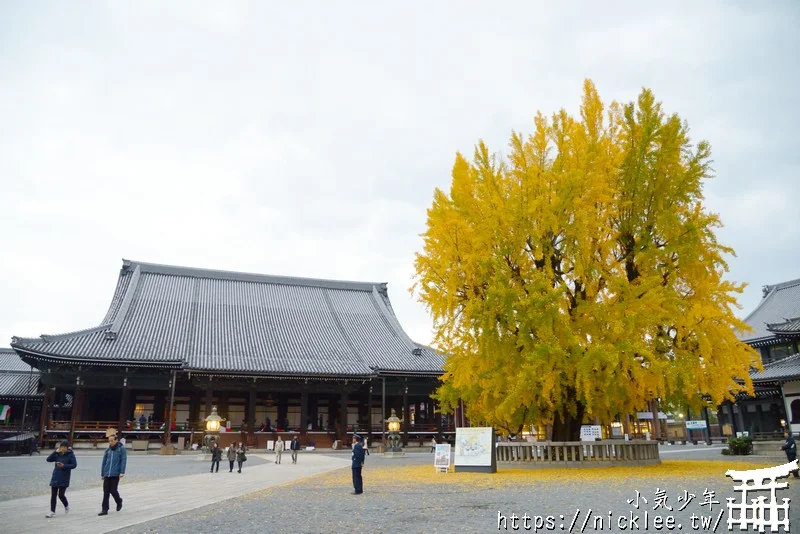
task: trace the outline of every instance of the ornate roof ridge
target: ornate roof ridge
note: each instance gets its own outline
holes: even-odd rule
[[[386,282],[370,282],[350,281],[263,274],[190,267],[149,263],[123,259],[123,270],[134,270],[139,267],[142,273],[146,273],[225,280],[296,286],[319,287],[329,289],[335,289],[355,291],[372,291],[374,286],[385,290]]]
[[[784,318],[784,320],[780,322],[766,323],[767,328],[770,329],[780,326],[795,322],[796,321],[800,321],[800,316],[796,317],[786,318]]]
[[[783,282],[776,284],[766,285],[762,288],[767,292],[771,292],[773,290],[779,290],[798,285],[800,285],[800,278],[792,280]]]

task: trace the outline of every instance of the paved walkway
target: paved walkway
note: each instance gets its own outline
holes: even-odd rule
[[[228,472],[227,466],[221,466],[219,473],[208,473],[174,477],[128,484],[122,479],[119,489],[123,502],[123,510],[116,512],[112,497],[109,516],[97,517],[102,499],[102,490],[98,488],[66,492],[71,507],[69,514],[64,514],[63,505],[58,501],[56,517],[51,519],[43,517],[48,511],[49,497],[40,496],[23,498],[0,502],[0,514],[3,531],[19,534],[41,532],[45,529],[56,529],[60,533],[108,532],[198,508],[297,480],[350,466],[350,458],[318,455],[302,455],[297,464],[292,464],[289,454],[285,454],[281,465],[274,465],[274,456],[255,455],[270,461],[264,465],[248,466],[246,462],[242,474]]]

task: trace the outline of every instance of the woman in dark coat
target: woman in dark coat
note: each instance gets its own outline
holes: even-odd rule
[[[245,442],[240,442],[239,446],[236,451],[236,456],[238,467],[238,472],[241,473],[242,471],[242,465],[246,460],[246,456],[247,448]]]
[[[77,463],[76,458],[73,452],[69,447],[69,442],[64,440],[59,443],[58,448],[47,457],[46,462],[55,462],[55,466],[52,474],[50,483],[51,489],[51,495],[50,512],[45,517],[51,518],[55,516],[57,495],[65,508],[65,513],[69,513],[69,504],[65,496],[66,489],[69,487],[71,470],[77,467]]]

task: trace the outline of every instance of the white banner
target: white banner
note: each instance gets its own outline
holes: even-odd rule
[[[707,428],[705,420],[686,420],[686,426],[687,430],[702,430]]]

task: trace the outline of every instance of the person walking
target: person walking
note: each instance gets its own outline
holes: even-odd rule
[[[433,436],[430,443],[431,448],[430,452],[434,454],[435,450],[437,443],[436,438],[437,437]]]
[[[233,472],[234,464],[236,460],[237,450],[238,444],[234,442],[227,449],[227,458],[229,462],[230,468],[230,472]]]
[[[295,434],[290,444],[292,463],[295,464],[297,463],[297,455],[300,448],[300,444],[298,436]]]
[[[241,442],[236,452],[236,456],[238,467],[238,473],[242,473],[242,467],[243,463],[247,460],[246,455],[247,448],[244,442]]]
[[[56,507],[56,502],[57,496],[64,506],[64,512],[69,514],[69,504],[65,494],[66,490],[69,486],[70,482],[71,470],[77,467],[77,463],[76,458],[67,440],[63,440],[59,444],[58,448],[47,457],[46,462],[55,462],[55,464],[50,483],[51,490],[50,511],[45,517],[50,518],[55,517]]]
[[[352,461],[352,476],[354,489],[353,493],[357,495],[363,493],[363,487],[362,470],[365,459],[365,453],[363,448],[361,436],[357,435],[353,435],[356,442],[353,448]]]
[[[116,504],[116,511],[122,510],[123,500],[118,491],[119,480],[124,477],[126,469],[127,457],[127,453],[124,447],[119,442],[117,434],[113,433],[108,434],[109,445],[104,454],[101,466],[101,477],[103,480],[103,499],[100,513],[97,515],[102,516],[108,515],[109,505],[109,496],[113,496]]]
[[[275,444],[276,461],[275,459],[275,464],[280,464],[281,462],[282,453],[285,447],[284,442],[279,435]]]
[[[219,446],[216,440],[212,442],[211,453],[212,458],[211,459],[211,472],[214,472],[215,470],[214,468],[216,463],[216,471],[218,473],[220,461],[222,456],[222,451]]]
[[[788,461],[791,462],[797,459],[797,448],[795,440],[790,430],[785,431],[786,440],[784,444],[781,449],[785,451]],[[792,473],[795,478],[800,478],[800,475],[798,474],[798,470],[793,470]]]

